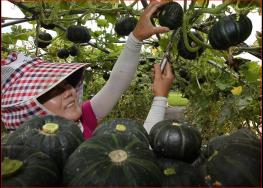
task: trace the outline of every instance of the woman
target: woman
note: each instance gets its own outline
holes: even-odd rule
[[[91,100],[81,103],[83,80],[83,73],[88,64],[74,63],[53,63],[45,62],[40,59],[33,59],[17,52],[9,55],[8,59],[1,61],[2,65],[2,80],[1,107],[2,119],[7,129],[12,130],[16,129],[21,124],[34,116],[43,116],[49,114],[57,115],[73,121],[79,122],[79,126],[83,133],[84,138],[88,139],[99,122],[110,112],[130,83],[134,76],[139,62],[139,56],[143,40],[149,38],[154,34],[167,32],[169,29],[165,27],[154,27],[150,20],[151,15],[161,6],[166,2],[161,2],[153,1],[147,7],[142,14],[135,28],[128,38],[125,47],[114,66],[109,79],[105,85]],[[155,66],[155,79],[153,87],[156,98],[154,100],[153,105],[162,102],[160,108],[163,109],[168,92],[172,84],[173,78],[172,70],[169,64],[162,75],[159,66]],[[158,120],[148,121],[148,128],[158,121],[164,116],[161,114]]]

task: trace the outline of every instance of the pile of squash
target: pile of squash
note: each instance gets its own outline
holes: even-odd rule
[[[200,132],[191,125],[170,120],[161,121],[154,126],[148,134],[141,124],[129,119],[115,119],[106,121],[97,127],[91,139],[84,140],[81,132],[76,123],[60,117],[49,115],[41,118],[36,117],[22,124],[17,130],[10,134],[6,142],[1,145],[2,152],[1,171],[3,186],[92,186],[153,186],[157,187],[164,186],[213,186],[217,185],[226,186],[260,186],[260,141],[256,135],[248,129],[241,129],[227,136],[219,136],[209,140],[206,145],[202,144]]]

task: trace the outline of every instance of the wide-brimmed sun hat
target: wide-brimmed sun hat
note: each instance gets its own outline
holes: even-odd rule
[[[7,129],[11,130],[15,129],[24,122],[34,116],[44,116],[51,113],[40,104],[37,98],[56,86],[61,82],[66,79],[72,83],[76,90],[79,102],[82,100],[83,88],[83,77],[84,69],[89,65],[85,63],[53,63],[44,61],[38,58],[33,58],[23,55],[25,54],[12,52],[9,55],[7,59],[1,60],[1,117]]]

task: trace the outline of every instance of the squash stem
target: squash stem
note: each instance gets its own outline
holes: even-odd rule
[[[227,8],[227,6],[231,4],[232,3],[231,0],[228,0],[223,3],[224,4],[219,5],[215,8],[202,8],[196,11],[199,13],[203,13],[216,14],[220,13],[221,11]]]
[[[13,175],[20,170],[23,166],[23,162],[19,160],[10,159],[6,157],[5,157],[3,161],[1,163],[1,173],[2,177],[9,177]]]
[[[183,30],[183,38],[184,44],[186,48],[189,52],[194,52],[198,51],[199,47],[200,46],[195,47],[191,47],[189,44],[187,33],[187,26],[189,21],[189,17],[185,14],[183,18],[183,22],[182,26]]]
[[[44,133],[50,134],[54,134],[59,128],[59,125],[54,123],[45,123],[47,124],[43,125],[42,129]]]
[[[194,42],[207,48],[211,48],[211,49],[213,48],[209,45],[200,40],[200,39],[190,32],[189,32],[188,36],[189,34],[189,36]]]

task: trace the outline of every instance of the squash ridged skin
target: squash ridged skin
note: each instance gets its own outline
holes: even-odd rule
[[[65,166],[63,176],[63,181],[65,186],[160,186],[161,182],[161,173],[156,160],[154,153],[140,141],[137,138],[124,135],[113,134],[111,135],[105,135],[98,137],[94,137],[86,141],[79,146],[69,158]],[[109,154],[117,150],[121,150],[126,152],[127,158],[119,163],[113,162]]]
[[[135,121],[130,119],[119,118],[115,119],[109,120],[103,123],[96,128],[93,134],[93,137],[108,134],[121,134],[129,136],[134,136],[144,143],[148,146],[149,146],[149,136],[143,125],[142,125]],[[125,131],[119,131],[116,128],[117,125],[123,125],[127,128],[126,129]]]
[[[47,24],[46,24],[42,22],[41,21],[41,25],[40,23],[41,27],[43,27],[45,29],[49,30],[53,30],[56,26],[56,25],[51,23]]]
[[[177,46],[178,54],[182,57],[186,59],[192,60],[197,58],[199,56],[204,52],[204,47],[202,46],[199,47],[198,51],[194,52],[189,52],[186,48],[184,44],[183,36],[181,34],[181,36],[177,44]],[[191,47],[195,47],[196,44],[195,43],[188,35],[188,40],[189,44]],[[192,32],[194,35],[202,41],[203,41],[203,39],[200,34],[196,32]]]
[[[68,40],[74,43],[88,43],[90,41],[91,37],[91,36],[87,28],[83,26],[73,25],[72,25],[68,27],[66,32],[66,36]]]
[[[115,25],[115,29],[114,27],[116,33],[121,36],[127,36],[132,32],[136,25],[138,21],[135,17],[124,17],[119,20],[118,21]]]
[[[162,186],[197,186],[205,184],[202,182],[201,175],[199,175],[198,170],[189,164],[182,161],[172,159],[164,158],[158,158],[158,163],[162,171]],[[174,169],[175,173],[173,174],[169,174],[165,173],[165,170],[169,169],[170,168]]]
[[[177,29],[182,25],[183,19],[183,10],[180,4],[176,2],[170,2],[165,4],[159,8],[158,19],[161,26],[163,26],[167,27],[172,30],[176,30]]]
[[[240,186],[247,187],[256,186],[260,186],[261,172],[260,166],[261,162],[261,147],[250,143],[231,143],[224,146],[221,150],[217,151],[212,155],[210,157],[206,162],[200,169],[200,173],[203,174],[203,178],[207,183],[209,185],[234,186]],[[209,177],[209,179],[206,178]]]
[[[239,15],[239,19],[240,20],[236,21],[237,14],[231,14],[233,15],[223,17],[217,22],[216,22],[210,30],[208,34],[208,38],[211,45],[214,49],[223,50],[225,50],[232,46],[234,46],[246,40],[250,35],[252,31],[253,26],[251,20],[246,16],[241,14]]]
[[[69,156],[84,140],[81,130],[78,127],[73,121],[67,120],[61,117],[50,115],[41,118],[36,116],[30,120],[25,122],[18,128],[8,138],[6,143],[9,145],[25,145],[34,148],[38,149],[43,152],[49,155],[57,164],[59,168],[62,168],[64,164]],[[55,123],[59,125],[59,129],[53,134],[45,134],[41,131],[43,125],[50,122]]]
[[[52,36],[48,33],[44,32],[40,32],[38,37],[40,37],[38,38],[44,41],[48,41],[52,40]],[[37,47],[41,48],[45,48],[51,43],[49,42],[40,42],[40,41],[36,39],[35,42]]]
[[[154,125],[149,134],[150,142],[151,146],[156,154],[159,156],[181,160],[187,162],[192,162],[196,159],[199,154],[201,146],[201,135],[199,131],[193,127],[190,126],[186,123],[182,123],[172,120],[164,120]]]
[[[80,51],[78,47],[74,45],[69,48],[69,53],[71,56],[75,56],[79,55]]]
[[[63,49],[59,49],[57,53],[57,56],[62,59],[65,59],[69,57],[69,50],[68,50],[64,48]]]
[[[233,133],[229,135],[223,135],[212,138],[208,141],[207,146],[204,152],[204,154],[207,158],[213,154],[215,150],[219,151],[223,149],[227,145],[233,143],[237,143],[243,144],[241,143],[247,144],[251,144],[255,146],[260,147],[260,141],[254,133],[250,130],[246,128],[242,128],[244,129],[240,129]]]
[[[21,169],[14,174],[8,177],[2,177],[2,185],[5,186],[43,186],[41,187],[50,186],[55,186],[59,185],[60,179],[59,170],[56,165],[56,164],[48,155],[43,153],[36,149],[25,146],[5,145],[1,145],[2,155],[2,162],[5,157],[21,161],[24,163]]]

